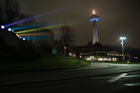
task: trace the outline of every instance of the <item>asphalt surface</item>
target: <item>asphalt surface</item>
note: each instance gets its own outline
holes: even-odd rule
[[[52,82],[48,82],[32,84],[23,85],[11,86],[1,87],[0,90],[1,93],[47,93],[82,93],[101,93],[139,93],[140,82],[139,78],[140,76],[140,72],[135,72],[137,73],[130,72],[132,73],[124,73],[109,75],[104,76],[100,77],[91,77],[75,79],[65,80]]]
[[[70,69],[64,69],[54,70],[48,71],[44,70],[34,71],[36,70],[30,71],[28,73],[27,69],[24,73],[24,71],[12,72],[0,73],[0,87],[9,86],[18,85],[22,85],[31,84],[47,82],[58,81],[74,79],[78,79],[88,77],[94,77],[108,75],[114,74],[127,72],[138,71],[140,70],[140,65],[138,64],[135,65],[131,64],[114,64],[98,62],[94,62],[89,65],[85,67],[76,68]]]

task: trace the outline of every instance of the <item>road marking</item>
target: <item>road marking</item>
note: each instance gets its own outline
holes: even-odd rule
[[[108,82],[112,83],[125,76],[126,75],[128,74],[126,73],[124,73],[120,75],[111,79],[106,82]]]
[[[140,85],[140,83],[133,83],[131,84],[125,84],[123,85],[130,86],[136,86]]]
[[[125,77],[140,77],[140,75],[130,75],[128,76],[122,76]]]

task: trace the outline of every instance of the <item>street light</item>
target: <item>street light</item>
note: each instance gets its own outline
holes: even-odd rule
[[[125,58],[124,51],[124,47],[123,40],[127,39],[125,38],[127,37],[120,37],[121,41],[122,39],[121,45],[122,43],[122,47],[123,59],[124,64],[125,62]]]
[[[66,57],[66,47],[64,45],[64,54]]]

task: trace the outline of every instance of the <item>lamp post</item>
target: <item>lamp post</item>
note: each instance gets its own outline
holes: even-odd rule
[[[64,56],[66,56],[66,47],[64,45]]]
[[[127,39],[125,38],[127,37],[120,37],[121,41],[122,39],[121,45],[122,43],[122,47],[123,59],[123,63],[125,63],[125,59],[124,50],[124,45],[123,40]]]

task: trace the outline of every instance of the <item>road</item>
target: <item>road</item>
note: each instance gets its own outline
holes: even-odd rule
[[[71,70],[54,71],[44,72],[38,72],[14,73],[1,73],[0,82],[0,93],[46,93],[46,92],[53,93],[57,93],[61,92],[62,93],[67,92],[65,93],[70,93],[83,92],[81,93],[89,92],[100,93],[105,92],[110,93],[114,92],[118,93],[126,92],[132,93],[130,92],[139,93],[135,91],[138,90],[140,86],[140,75],[139,66],[135,65],[130,65],[132,66],[121,66],[113,68],[95,69],[91,69],[77,70],[79,69]],[[134,71],[135,69],[136,71],[136,72]]]
[[[139,93],[140,81],[140,70],[139,72],[115,74],[111,75],[107,75],[100,77],[92,77],[75,79],[65,80],[49,82],[39,83],[34,84],[18,85],[2,87],[0,88],[0,92],[3,93],[47,93],[45,92],[50,93],[88,93],[86,92],[91,93],[127,93],[125,92],[132,93]]]

